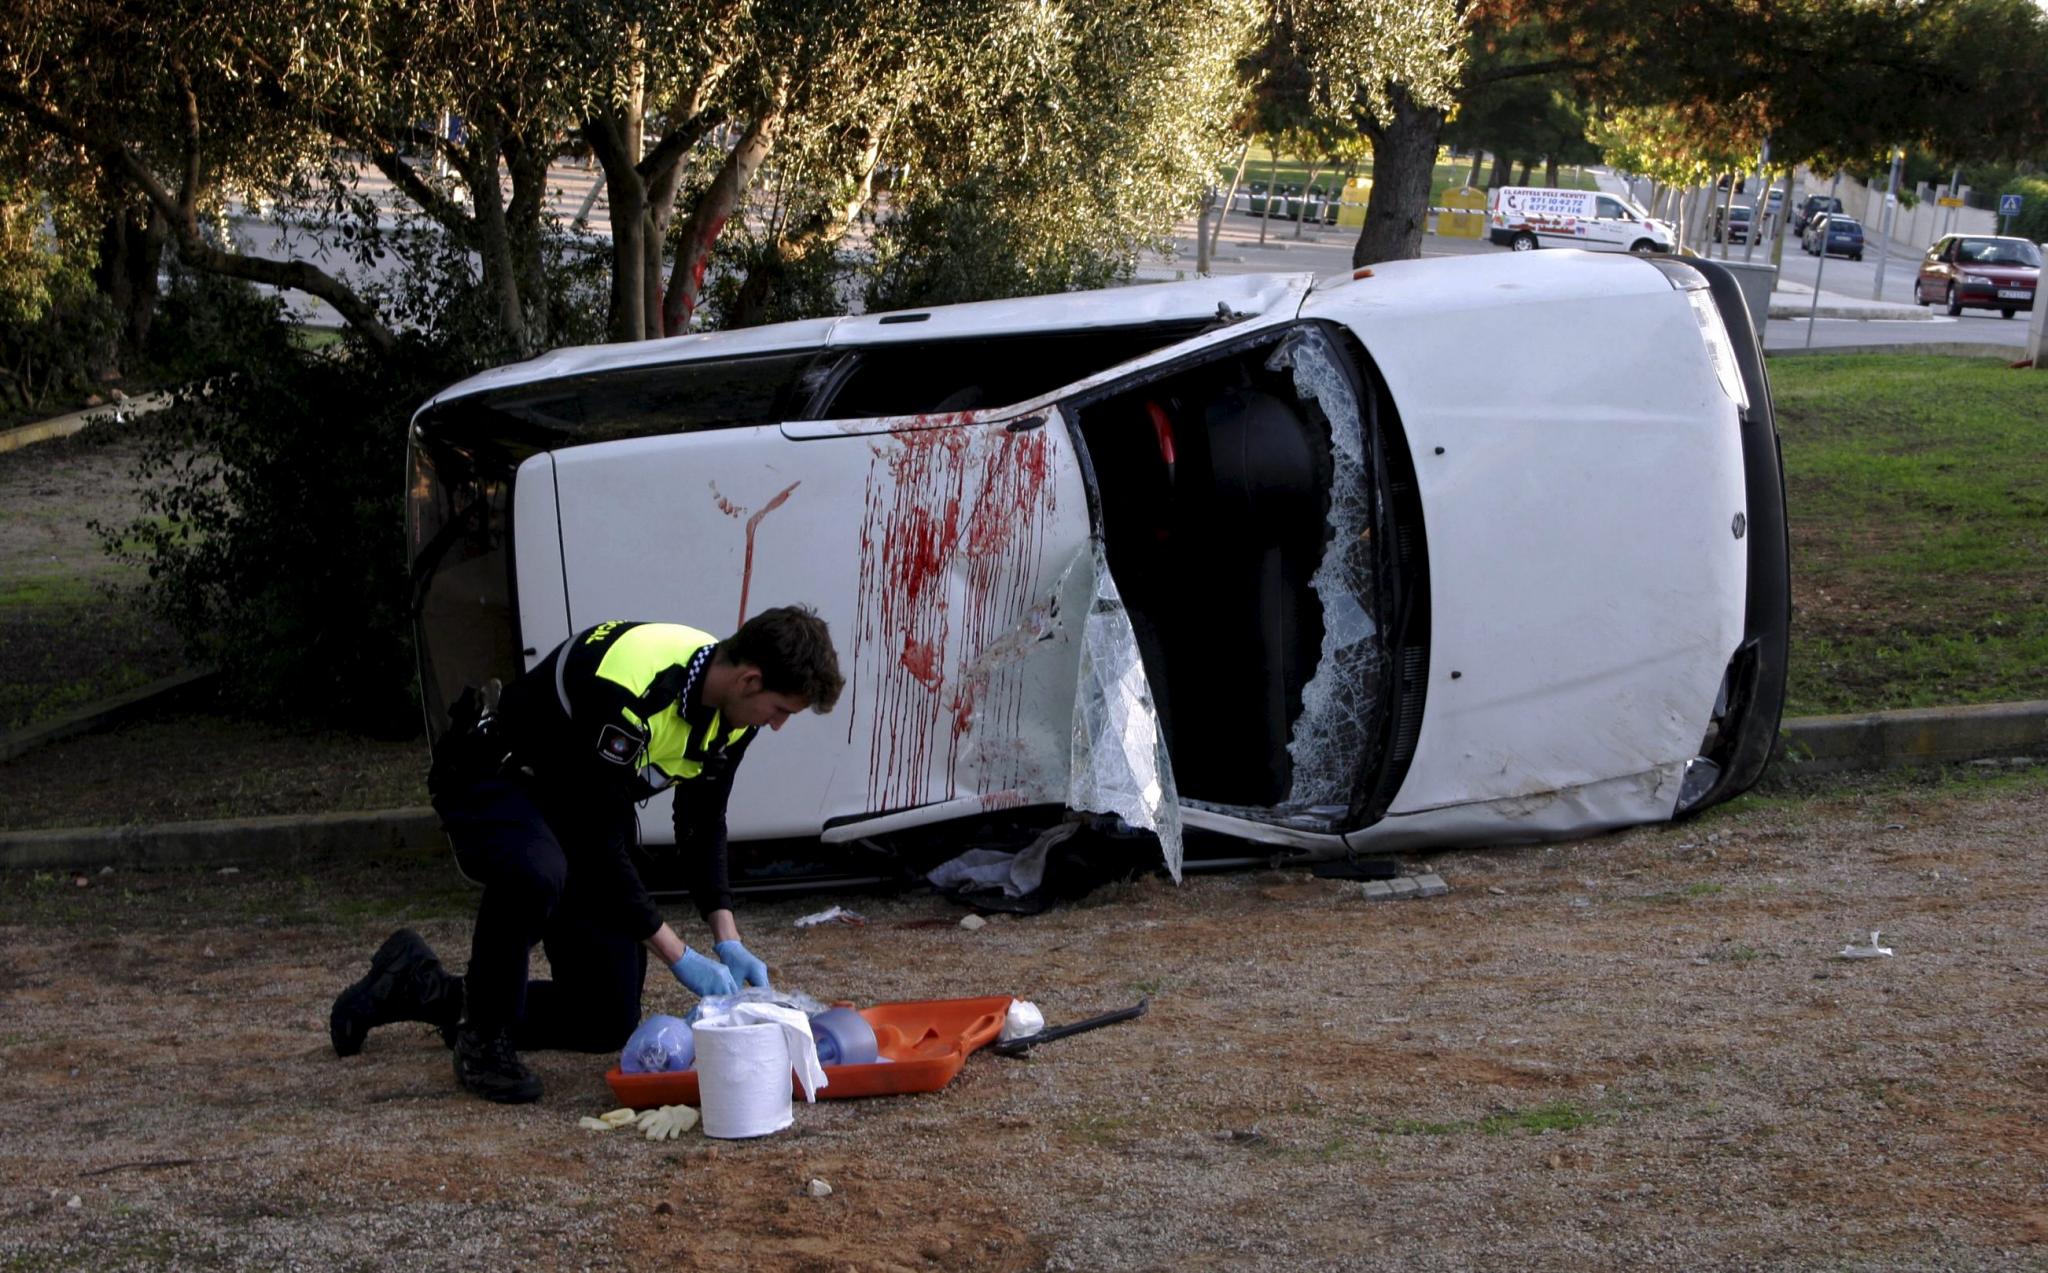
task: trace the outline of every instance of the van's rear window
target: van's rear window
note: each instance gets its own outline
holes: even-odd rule
[[[799,416],[810,391],[806,374],[819,355],[814,349],[797,352],[650,367],[566,377],[489,392],[444,403],[419,421],[423,436],[470,444],[496,443],[516,457],[534,451],[628,438],[774,423]]]

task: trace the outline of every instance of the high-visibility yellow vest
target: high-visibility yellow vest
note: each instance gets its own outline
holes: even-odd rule
[[[694,655],[717,642],[711,634],[679,624],[612,621],[572,639],[572,648],[556,661],[557,690],[566,712],[573,691],[564,678],[573,679],[572,662],[587,665],[586,659],[568,657],[572,652],[589,655],[593,646],[601,656],[591,676],[615,684],[632,697],[635,705],[619,708],[619,715],[646,744],[630,762],[655,787],[700,776],[707,758],[735,744],[747,735],[750,727],[726,728],[716,712],[693,730],[678,696],[685,691],[684,675]],[[663,777],[658,780],[649,770],[658,770]]]

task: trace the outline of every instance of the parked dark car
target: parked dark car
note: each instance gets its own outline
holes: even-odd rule
[[[1861,223],[1840,212],[1817,214],[1808,224],[1802,243],[1804,250],[1811,255],[1844,255],[1855,261],[1860,261],[1863,255],[1864,233]]]
[[[1839,198],[1823,195],[1809,195],[1796,207],[1792,216],[1790,227],[1793,232],[1803,234],[1815,216],[1826,213],[1843,211]]]
[[[1748,241],[1753,223],[1753,208],[1738,204],[1726,208],[1717,206],[1714,213],[1715,241],[1726,243],[1743,243]]]
[[[1921,263],[1915,284],[1915,301],[1922,306],[1942,302],[1950,316],[1960,316],[1964,308],[1994,309],[2010,320],[2016,312],[2032,310],[2039,285],[2043,257],[2038,247],[2027,239],[2015,237],[1949,235],[1932,245]]]

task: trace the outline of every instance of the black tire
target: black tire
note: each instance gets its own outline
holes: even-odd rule
[[[1850,260],[1857,262],[1860,262],[1863,258],[1863,254],[1860,252],[1856,252],[1850,256]]]
[[[2012,308],[2003,308],[2000,312],[2003,319],[2012,319],[2015,315],[2016,311]]]
[[[1957,290],[1954,284],[1950,283],[1947,288],[1946,297],[1946,313],[1952,317],[1959,317],[1962,313],[1962,307]]]
[[[1518,232],[1511,238],[1510,245],[1512,250],[1518,252],[1533,251],[1539,246],[1535,235],[1527,232]]]
[[[1657,250],[1655,243],[1651,239],[1644,238],[1636,241],[1631,245],[1629,251],[1634,254],[1643,255],[1654,254]]]

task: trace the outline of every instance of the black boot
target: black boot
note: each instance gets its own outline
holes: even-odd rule
[[[505,1030],[482,1030],[466,1025],[456,1030],[453,1048],[455,1077],[464,1089],[487,1100],[500,1103],[527,1103],[537,1100],[543,1091],[541,1081],[519,1059]]]
[[[416,932],[406,929],[392,933],[373,956],[368,974],[337,997],[330,1015],[330,1037],[337,1056],[358,1054],[369,1029],[398,1021],[419,1021],[441,1026],[445,1038],[461,1018],[464,1003],[463,980],[448,974],[432,950]]]

